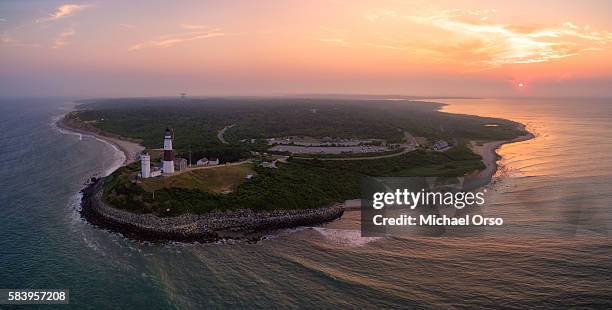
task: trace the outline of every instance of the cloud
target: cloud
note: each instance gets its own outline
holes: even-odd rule
[[[70,37],[74,36],[76,33],[73,29],[69,29],[59,34],[51,48],[57,49],[61,48],[66,45]]]
[[[89,5],[64,4],[58,7],[55,12],[49,14],[48,17],[36,20],[36,23],[43,23],[57,20],[73,15],[78,12],[90,7],[92,7]]]
[[[205,25],[191,24],[181,24],[181,28],[186,29],[192,30],[197,29],[205,29],[209,28],[209,27]]]
[[[507,64],[512,64],[546,62],[554,60],[578,55],[585,52],[602,48],[612,42],[612,33],[605,31],[592,31],[589,26],[581,27],[568,21],[556,26],[528,26],[517,24],[510,25],[491,22],[488,15],[492,11],[473,11],[467,12],[456,10],[452,10],[429,16],[412,16],[406,17],[411,21],[419,24],[437,28],[453,35],[448,38],[454,42],[430,47],[430,52],[443,54],[453,50],[448,47],[453,44],[473,43],[462,50],[464,56],[471,56],[474,61],[490,66],[497,66]]]
[[[166,35],[155,38],[155,39],[135,44],[129,47],[128,51],[135,51],[147,48],[165,48],[173,46],[181,43],[204,39],[216,37],[226,36],[226,33],[222,32],[218,29],[213,29],[210,31],[205,31],[189,32],[180,34]]]
[[[126,23],[122,23],[118,25],[121,27],[126,28],[134,28],[135,26],[136,25]]]
[[[6,22],[7,20],[8,19],[2,18],[0,18],[0,22]]]

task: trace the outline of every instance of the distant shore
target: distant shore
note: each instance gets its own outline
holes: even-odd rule
[[[69,112],[58,120],[57,123],[58,128],[81,134],[94,136],[111,144],[118,148],[124,155],[125,159],[122,166],[129,164],[138,160],[138,156],[145,148],[138,141],[110,134],[102,131],[90,124],[78,120],[71,117],[71,113]]]

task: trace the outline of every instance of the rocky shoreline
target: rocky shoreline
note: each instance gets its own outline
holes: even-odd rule
[[[213,212],[201,215],[187,214],[175,217],[160,217],[150,214],[140,214],[118,209],[108,205],[102,199],[102,179],[98,178],[89,183],[82,191],[81,216],[90,223],[101,228],[120,233],[126,237],[141,241],[165,242],[169,241],[190,242],[213,242],[225,239],[238,239],[252,241],[259,240],[271,231],[278,229],[317,225],[340,218],[344,210],[341,205],[303,210],[281,210],[269,212],[256,212],[247,209],[243,209],[221,212]],[[56,122],[59,128],[83,134],[89,134],[104,140],[117,146],[126,156],[125,164],[132,162],[137,158],[137,154],[144,149],[138,142],[111,135],[75,118],[73,114],[69,113]]]
[[[322,224],[340,218],[344,211],[341,205],[314,209],[298,210],[280,210],[268,212],[255,212],[251,210],[242,209],[220,212],[213,212],[200,215],[188,214],[175,217],[164,218],[149,214],[139,214],[114,208],[106,204],[102,198],[102,191],[103,179],[97,179],[86,186],[82,191],[81,215],[89,222],[96,226],[120,233],[127,237],[142,241],[151,241],[162,242],[169,241],[192,242],[213,242],[225,239],[235,239],[253,241],[259,240],[272,230]]]

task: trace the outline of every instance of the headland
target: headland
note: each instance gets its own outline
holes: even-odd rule
[[[155,192],[135,177],[136,160],[143,150],[154,151],[155,146],[145,134],[122,129],[122,123],[113,122],[114,115],[108,113],[108,106],[95,101],[84,109],[77,109],[58,121],[58,127],[79,133],[92,135],[114,145],[125,154],[126,160],[123,166],[109,176],[92,180],[83,191],[81,215],[90,223],[138,240],[157,241],[214,241],[222,239],[238,239],[257,240],[273,229],[318,225],[341,217],[344,210],[341,202],[358,196],[355,180],[364,175],[425,176],[468,175],[476,186],[484,186],[489,183],[497,168],[496,162],[499,158],[495,150],[503,144],[526,140],[533,137],[521,124],[505,120],[467,116],[446,115],[436,111],[441,105],[428,103],[430,110],[423,110],[422,103],[416,103],[416,111],[430,117],[445,116],[439,120],[441,131],[394,127],[401,134],[397,137],[389,130],[377,127],[378,136],[369,137],[347,124],[349,132],[330,138],[314,135],[286,135],[290,132],[264,133],[257,137],[245,135],[245,122],[234,118],[215,125],[208,135],[218,143],[209,149],[218,148],[222,166],[242,163],[246,160],[254,165],[248,180],[232,185],[231,190],[223,192],[210,192],[206,186],[193,186],[176,181],[178,174],[165,177],[169,185],[160,186],[158,181],[154,181]],[[311,146],[320,152],[316,154],[274,154],[273,146],[297,146],[300,151]],[[322,154],[320,150],[344,148],[357,153],[346,152]],[[317,105],[307,110],[308,116],[315,114],[326,107]],[[477,126],[494,121],[503,129]],[[111,102],[112,112],[125,113]],[[311,197],[302,195],[303,190],[318,193]],[[452,132],[446,131],[443,126],[454,127]],[[164,109],[156,101],[153,107]],[[181,155],[185,155],[186,148],[183,144]],[[105,119],[97,114],[104,111]],[[484,133],[474,129],[483,128]]]
[[[268,212],[255,212],[249,209],[238,209],[230,211],[211,212],[204,214],[185,214],[173,217],[160,217],[155,215],[130,212],[113,207],[104,201],[103,195],[104,178],[92,178],[82,191],[80,215],[90,223],[101,228],[122,234],[126,237],[141,241],[162,242],[170,241],[185,242],[214,242],[226,239],[256,241],[266,236],[269,232],[280,229],[302,226],[314,226],[340,218],[344,211],[340,204],[313,209],[297,210],[280,210]],[[93,136],[113,145],[124,154],[125,160],[120,168],[135,162],[145,148],[135,140],[106,132],[77,119],[69,112],[57,121],[58,128],[76,133]]]

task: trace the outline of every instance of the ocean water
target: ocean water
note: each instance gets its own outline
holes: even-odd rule
[[[121,154],[111,146],[94,138],[59,131],[52,123],[73,106],[69,99],[55,98],[36,99],[4,98],[0,100],[0,223],[0,288],[70,288],[70,305],[61,308],[87,309],[282,308],[372,308],[377,307],[458,308],[591,307],[610,308],[612,301],[612,244],[609,231],[612,223],[612,101],[599,99],[525,100],[512,99],[446,100],[444,111],[510,118],[524,123],[538,136],[532,140],[504,146],[500,150],[502,168],[487,192],[492,204],[485,209],[485,215],[504,217],[504,226],[485,229],[471,236],[361,238],[359,232],[359,212],[346,212],[342,219],[323,226],[282,231],[259,243],[223,242],[215,244],[154,244],[140,243],[94,227],[83,221],[78,215],[79,191],[89,177],[108,173],[122,161]]]

